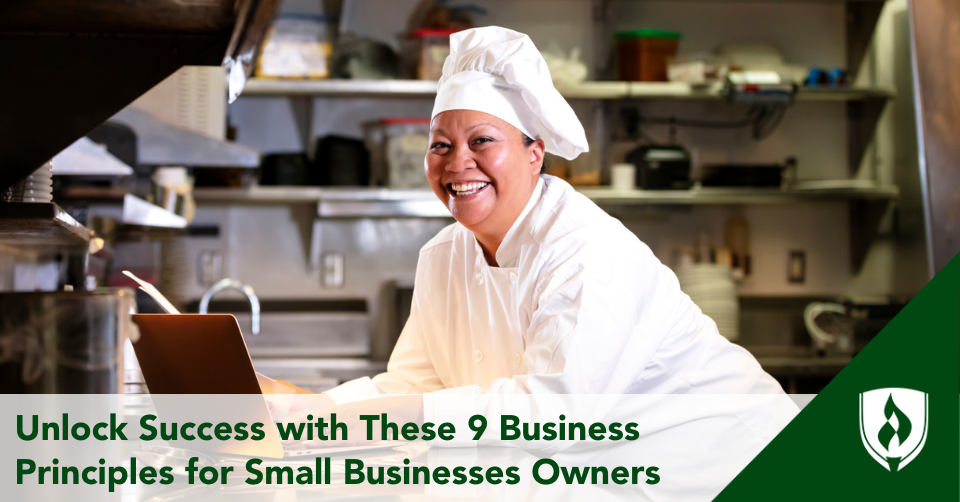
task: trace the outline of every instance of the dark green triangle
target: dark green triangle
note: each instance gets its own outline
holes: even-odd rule
[[[959,253],[923,289],[847,366],[714,500],[723,501],[776,500],[780,501],[839,500],[960,500],[960,407],[957,402],[960,391],[960,257]],[[886,470],[868,454],[861,440],[859,426],[859,392],[888,387],[904,387],[929,393],[928,438],[922,450],[903,470],[896,472]]]

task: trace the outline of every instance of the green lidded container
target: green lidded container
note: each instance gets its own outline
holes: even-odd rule
[[[650,82],[667,81],[667,65],[670,58],[676,56],[679,46],[679,42],[682,36],[679,32],[654,29],[640,29],[615,33],[617,43],[619,79],[627,81],[646,81]]]

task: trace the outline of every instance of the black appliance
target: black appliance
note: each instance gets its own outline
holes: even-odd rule
[[[691,163],[689,154],[683,147],[674,145],[664,146],[656,146],[644,145],[630,152],[626,157],[627,162],[636,165],[636,183],[639,188],[651,190],[684,190],[691,188],[691,181],[690,177]]]
[[[715,187],[781,187],[784,166],[775,164],[764,165],[758,164],[725,164],[723,165],[712,165],[704,166],[701,171],[701,185]]]

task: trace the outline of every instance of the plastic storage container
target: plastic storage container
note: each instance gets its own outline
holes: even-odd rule
[[[430,119],[426,117],[403,117],[401,118],[384,118],[365,126],[366,145],[370,152],[374,184],[389,186],[395,188],[429,188],[424,169],[424,158],[428,148]]]
[[[729,65],[716,55],[701,53],[677,56],[668,62],[668,79],[672,82],[683,82],[695,85],[701,85],[722,82],[726,77],[729,71]]]
[[[681,34],[677,32],[647,29],[616,33],[619,67],[619,79],[627,81],[667,81],[667,62],[677,54]]]
[[[327,27],[328,19],[322,16],[292,15],[283,15],[276,20],[264,46],[256,68],[256,76],[266,78],[291,78],[320,79],[329,77],[332,48],[331,38]]]
[[[450,35],[460,30],[440,29],[419,29],[411,33],[411,38],[419,40],[419,55],[417,77],[422,80],[438,80],[442,76],[443,64],[450,53],[449,40]]]

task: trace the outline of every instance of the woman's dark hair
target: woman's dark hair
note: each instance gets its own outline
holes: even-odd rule
[[[522,143],[525,147],[529,147],[533,144],[535,140],[527,135],[525,133],[521,132],[522,139]],[[545,172],[546,166],[546,157],[543,158],[542,164],[540,169],[541,173]]]

